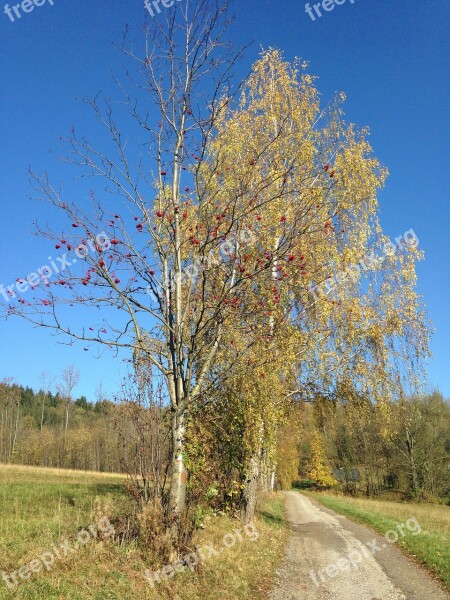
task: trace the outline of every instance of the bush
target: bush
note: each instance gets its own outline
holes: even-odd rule
[[[300,480],[297,480],[292,483],[292,487],[296,489],[316,489],[317,487],[316,483],[313,480],[309,479],[304,479]]]

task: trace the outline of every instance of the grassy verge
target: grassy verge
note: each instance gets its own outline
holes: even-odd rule
[[[245,532],[239,522],[227,516],[211,516],[206,520],[204,528],[196,533],[192,546],[211,547],[216,552],[195,566],[193,572],[186,570],[152,587],[145,578],[145,570],[160,570],[164,565],[146,564],[135,543],[120,546],[107,540],[93,540],[56,560],[49,569],[33,574],[10,591],[1,577],[2,571],[9,575],[57,546],[66,538],[74,548],[79,530],[97,522],[100,514],[118,514],[128,502],[123,490],[123,476],[33,468],[0,466],[0,598],[61,600],[108,599],[163,600],[249,600],[266,598],[275,568],[281,559],[288,532],[283,523],[284,505],[280,496],[269,496],[261,505],[256,523],[257,535],[252,531]]]
[[[288,531],[284,524],[284,504],[280,496],[274,494],[266,498],[260,508],[256,522],[258,537],[242,534],[243,542],[237,541],[232,548],[224,548],[224,536],[242,527],[237,521],[225,516],[212,518],[194,540],[200,547],[211,546],[220,553],[201,564],[196,571],[178,575],[168,583],[164,584],[164,590],[158,590],[161,595],[148,597],[183,600],[258,600],[266,599],[273,582],[273,574],[282,557]]]
[[[450,508],[446,506],[415,503],[399,503],[387,501],[348,497],[319,493],[309,494],[318,500],[325,506],[358,522],[369,525],[383,535],[390,530],[397,530],[397,524],[406,524],[409,519],[416,519],[420,526],[420,532],[414,535],[415,527],[411,521],[411,531],[404,527],[405,537],[400,535],[397,544],[404,548],[407,553],[418,559],[427,567],[450,589]]]

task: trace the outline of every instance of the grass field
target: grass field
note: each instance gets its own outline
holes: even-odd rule
[[[325,506],[356,521],[369,525],[383,535],[388,531],[396,529],[396,525],[405,523],[414,517],[420,526],[420,533],[414,535],[406,529],[404,537],[399,536],[398,544],[410,555],[415,557],[434,573],[450,591],[450,507],[441,505],[414,503],[403,503],[361,498],[357,498],[319,493],[309,494],[318,500]]]
[[[11,583],[10,574],[37,560],[47,552],[55,554],[54,549],[59,550],[61,557],[45,568],[33,573],[29,568],[22,572],[30,576],[24,581],[16,574],[19,584],[10,590],[4,580],[0,579],[0,599],[71,600],[95,599],[174,600],[245,600],[265,598],[272,582],[272,574],[281,557],[288,532],[283,523],[284,505],[280,497],[275,495],[265,501],[257,518],[258,540],[245,535],[230,548],[225,547],[224,536],[240,528],[239,522],[227,516],[211,516],[203,529],[196,533],[193,545],[214,547],[218,553],[195,567],[194,572],[188,570],[151,587],[144,575],[146,569],[157,570],[164,566],[146,563],[135,543],[122,546],[100,535],[84,545],[77,544],[78,531],[96,524],[100,516],[120,514],[129,501],[124,492],[123,475],[71,471],[0,465],[0,574],[6,573]],[[65,557],[60,545],[66,539],[71,549]]]

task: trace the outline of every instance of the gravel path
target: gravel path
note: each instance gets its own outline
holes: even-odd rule
[[[286,492],[288,524],[292,532],[286,551],[284,561],[278,572],[278,585],[269,595],[270,600],[449,600],[450,596],[421,568],[403,555],[396,546],[366,527],[356,524],[332,511],[323,507],[297,492]]]

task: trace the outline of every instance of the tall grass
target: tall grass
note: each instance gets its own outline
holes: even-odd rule
[[[258,600],[267,597],[275,568],[281,558],[288,532],[283,523],[283,503],[278,495],[266,500],[257,519],[257,528],[261,536],[255,542],[243,535],[243,540],[201,564],[192,573],[188,571],[152,588],[144,577],[145,569],[156,570],[164,567],[150,557],[146,562],[135,541],[122,545],[105,541],[94,541],[57,561],[50,570],[35,574],[10,592],[0,577],[0,599],[71,600],[123,600],[131,598],[135,600],[217,600]],[[62,539],[75,540],[78,531],[94,523],[100,505],[109,516],[127,511],[129,501],[124,492],[123,475],[81,472],[0,465],[0,572],[11,573],[48,551]],[[197,531],[193,544],[221,547],[224,535],[241,527],[240,522],[225,515],[217,516],[211,515],[204,521],[204,528]]]

